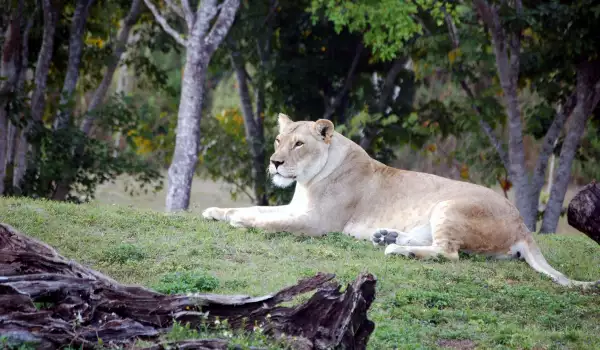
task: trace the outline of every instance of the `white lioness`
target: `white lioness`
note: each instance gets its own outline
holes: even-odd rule
[[[548,276],[561,285],[570,286],[576,285],[590,286],[599,282],[583,282],[570,280],[547,263],[515,206],[501,195],[488,188],[470,183],[453,180],[425,173],[401,170],[389,167],[373,159],[357,144],[335,131],[332,122],[327,120],[293,122],[287,115],[278,114],[279,132],[275,142],[275,151],[270,159],[269,172],[275,185],[285,188],[296,182],[295,192],[290,204],[281,206],[256,206],[244,208],[207,208],[202,215],[206,218],[225,221],[236,227],[253,227],[265,230],[320,236],[332,232],[341,232],[359,239],[372,240],[375,245],[386,245],[385,254],[397,254],[419,258],[442,256],[453,261],[459,259],[459,251],[479,253],[499,258],[524,258],[532,268]]]

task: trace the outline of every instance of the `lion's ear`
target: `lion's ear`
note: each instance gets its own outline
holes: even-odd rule
[[[325,143],[330,143],[334,130],[334,125],[330,120],[324,119],[320,119],[315,122],[314,127],[315,130],[319,136],[323,139]]]
[[[279,113],[278,116],[278,120],[279,130],[280,134],[287,126],[293,122],[290,118],[290,117],[282,113]]]

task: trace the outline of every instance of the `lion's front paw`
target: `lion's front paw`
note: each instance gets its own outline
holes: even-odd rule
[[[386,229],[378,229],[372,234],[371,239],[372,243],[376,246],[386,246],[390,244],[395,244],[398,236],[398,232],[392,230]]]
[[[226,220],[226,210],[219,208],[215,207],[211,207],[206,209],[202,212],[202,216],[206,219],[210,219],[215,220],[222,221]]]

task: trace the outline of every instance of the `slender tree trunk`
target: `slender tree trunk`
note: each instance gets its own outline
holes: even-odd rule
[[[16,93],[16,88],[21,69],[22,60],[21,52],[22,48],[21,31],[21,26],[23,10],[23,1],[19,1],[12,10],[9,24],[5,34],[0,65],[0,97],[0,195],[4,194],[5,190],[4,186],[8,163],[7,161],[10,142],[9,131],[9,117],[6,110],[7,104],[12,94]]]
[[[193,177],[197,163],[200,141],[200,124],[204,94],[206,73],[211,57],[227,34],[235,18],[239,5],[239,0],[226,0],[218,7],[215,0],[206,0],[199,3],[196,13],[191,12],[187,2],[181,12],[188,25],[189,33],[186,39],[171,27],[160,13],[151,0],[144,0],[156,19],[166,32],[170,35],[179,43],[186,47],[186,60],[183,77],[176,132],[176,141],[173,159],[168,172],[168,189],[166,199],[166,211],[188,210]],[[211,28],[212,19],[218,15],[218,17]]]
[[[59,13],[58,9],[54,7],[52,0],[42,0],[44,20],[44,28],[42,44],[38,57],[34,78],[35,88],[33,91],[31,102],[31,115],[33,122],[41,122],[45,106],[45,97],[48,74],[51,61],[53,54],[54,39]]]
[[[72,17],[72,21],[70,30],[69,47],[69,56],[67,66],[67,70],[60,99],[60,107],[54,122],[54,129],[59,130],[67,127],[69,123],[73,107],[69,105],[72,99],[78,81],[80,64],[83,47],[83,37],[90,7],[95,0],[78,0]]]
[[[1,108],[0,113],[0,196],[3,195],[5,190],[4,185],[7,168],[6,166],[7,162],[7,155],[9,140],[8,123],[8,119],[5,110]]]
[[[94,92],[87,110],[87,114],[83,120],[80,129],[87,135],[89,135],[93,126],[94,118],[91,112],[97,108],[103,101],[111,84],[116,70],[126,49],[131,29],[137,22],[140,16],[142,9],[142,0],[133,0],[129,12],[123,21],[123,25],[116,41],[112,57],[107,65],[105,73],[101,82]]]
[[[122,60],[123,61],[119,69],[117,81],[116,93],[125,95],[130,93],[132,84],[132,77],[129,71],[129,67],[126,63],[128,53],[127,51],[123,53]],[[118,157],[122,134],[120,129],[114,137],[114,145],[113,156]],[[128,45],[135,43],[139,38],[139,34],[135,33],[129,37],[128,41]]]
[[[533,173],[531,188],[531,211],[533,226],[532,232],[537,229],[539,199],[545,181],[549,158],[552,157],[552,163],[550,167],[550,183],[553,180],[554,160],[553,152],[560,133],[568,117],[572,113],[575,103],[576,97],[574,93],[563,105],[558,107],[556,115],[554,120],[546,134],[542,142],[542,147],[539,154],[536,166]]]
[[[142,0],[134,0],[126,17],[124,18],[122,27],[115,43],[115,48],[107,66],[102,80],[94,92],[91,100],[87,108],[87,112],[83,120],[80,128],[82,132],[89,136],[94,122],[92,113],[103,101],[113,80],[114,74],[125,51],[131,29],[137,22],[141,13],[142,7]],[[79,0],[77,7],[81,7],[79,12],[74,13],[71,31],[69,59],[69,70],[66,77],[61,98],[61,105],[68,102],[76,86],[78,73],[77,73],[81,55],[82,35],[84,29],[88,11],[93,0]],[[52,196],[53,200],[64,201],[69,193],[74,179],[74,175],[78,169],[71,169],[65,175],[62,180],[57,186]],[[65,109],[66,113],[60,113],[55,124],[55,130],[66,127],[70,119],[70,110],[67,106]],[[74,152],[74,157],[77,157],[84,152],[83,144],[75,145],[75,149],[68,152]]]
[[[559,163],[556,173],[554,184],[551,191],[549,200],[545,210],[540,233],[554,233],[557,227],[568,186],[573,162],[587,123],[600,98],[600,81],[598,78],[600,71],[600,65],[596,62],[585,62],[578,67],[577,74],[577,101],[572,115],[568,123],[568,130],[560,152]]]
[[[331,101],[329,99],[326,95],[324,98],[325,104],[325,109],[322,119],[330,119],[332,118],[344,99],[350,91],[355,77],[357,67],[361,57],[364,46],[360,41],[355,50],[355,54],[350,68],[344,81],[344,83],[340,91],[335,95]]]
[[[268,205],[266,194],[266,181],[267,181],[265,161],[265,145],[263,132],[259,127],[257,120],[261,116],[254,116],[252,102],[247,82],[244,61],[239,52],[232,50],[230,54],[230,58],[235,71],[238,84],[238,90],[245,128],[245,135],[247,143],[250,147],[250,151],[252,156],[252,175],[254,187],[254,201],[256,205]]]
[[[169,178],[169,185],[166,200],[166,207],[168,211],[184,210],[189,207],[190,196],[194,172],[197,164],[200,140],[200,124],[202,108],[205,76],[208,63],[208,57],[202,56],[202,50],[190,42],[187,50],[178,116],[175,148],[172,162],[168,170]]]
[[[13,173],[12,182],[13,192],[16,191],[19,195],[21,187],[21,183],[25,173],[27,165],[26,160],[26,156],[29,146],[26,137],[26,127],[16,131],[13,147],[13,152],[9,156],[12,160]],[[27,75],[29,62],[28,58],[29,54],[29,47],[28,43],[29,35],[39,8],[36,6],[32,14],[28,20],[23,36],[22,45],[22,67],[17,85],[17,90],[23,95],[23,86],[28,78]],[[28,121],[25,121],[27,126]]]
[[[64,82],[60,99],[59,110],[54,122],[54,130],[57,131],[68,127],[74,107],[73,98],[75,89],[78,81],[80,64],[83,46],[83,36],[89,12],[89,8],[94,0],[78,0],[72,18],[69,43],[69,56],[67,66],[67,71]],[[53,200],[64,201],[69,193],[73,176],[77,169],[73,169],[71,165],[67,163],[62,180],[58,182],[57,186],[52,196]]]
[[[53,54],[54,38],[59,15],[59,11],[52,0],[41,0],[42,6],[44,22],[43,29],[43,37],[34,75],[34,81],[35,87],[32,93],[31,100],[31,119],[29,120],[25,129],[25,135],[29,136],[38,132],[42,119],[45,107],[45,98],[47,81],[49,69]],[[41,151],[39,145],[32,145],[32,157],[34,160],[38,158]],[[31,172],[35,171],[36,164],[29,162],[26,167],[31,167]]]
[[[490,5],[486,0],[477,0],[474,2],[476,10],[488,27],[492,40],[496,62],[496,66],[503,93],[503,99],[509,123],[509,176],[515,185],[516,205],[528,228],[534,230],[535,223],[533,211],[531,204],[531,190],[525,164],[525,154],[521,116],[519,104],[517,87],[520,64],[520,33],[513,33],[505,31],[501,22],[497,5]],[[521,0],[515,1],[517,14],[521,15],[522,10]]]

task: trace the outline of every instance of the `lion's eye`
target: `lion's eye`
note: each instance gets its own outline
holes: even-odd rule
[[[295,147],[299,147],[303,145],[304,143],[300,141],[298,141],[297,143],[296,141]]]
[[[275,141],[276,144],[279,144],[280,142],[279,138],[278,140],[277,138]]]

